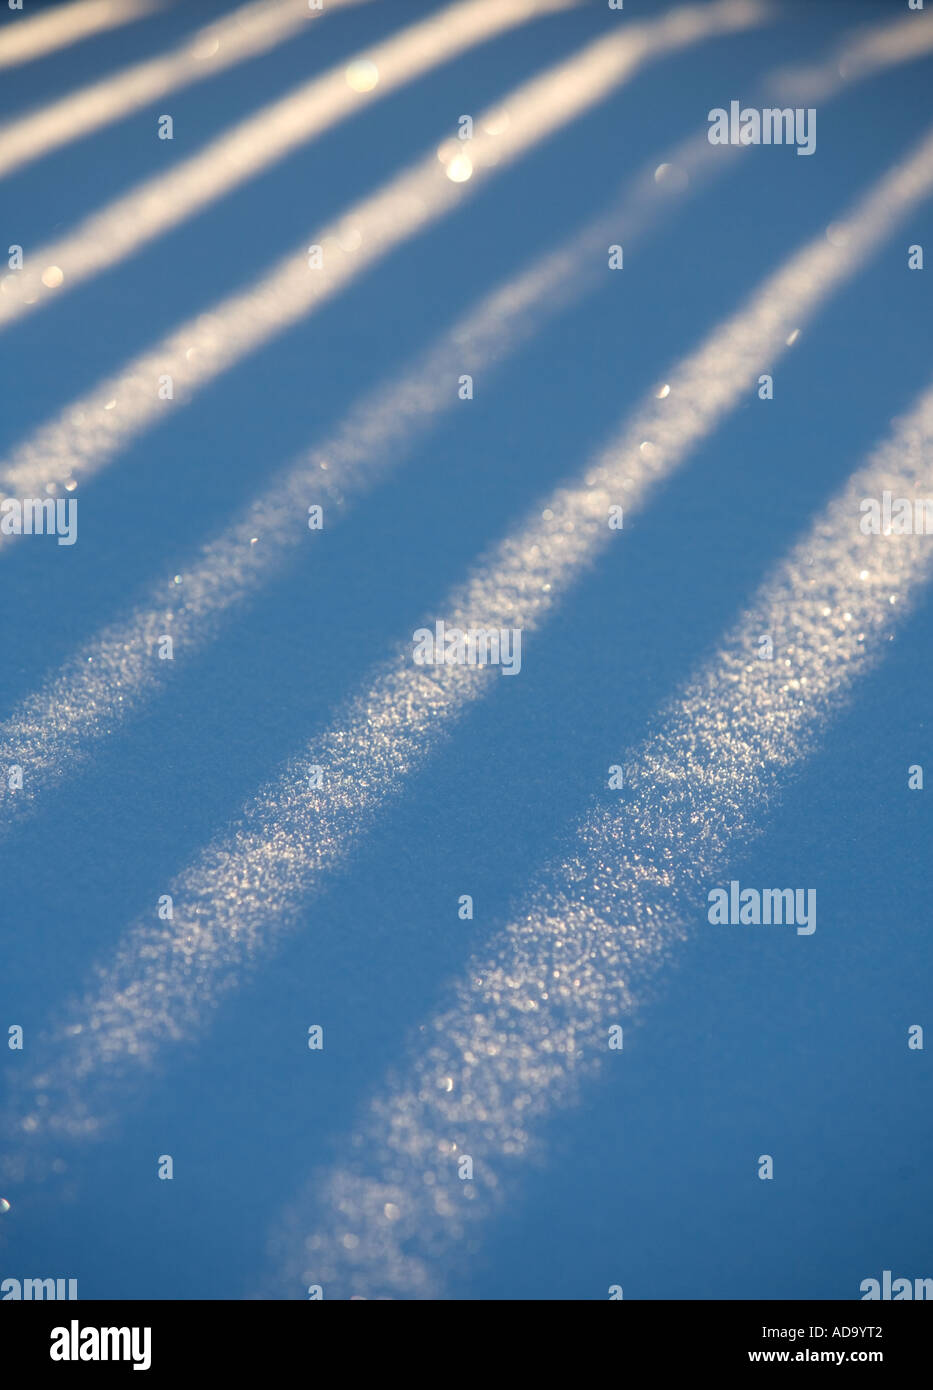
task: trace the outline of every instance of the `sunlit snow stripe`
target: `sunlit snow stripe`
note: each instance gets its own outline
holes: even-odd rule
[[[22,270],[0,281],[0,327],[48,304],[102,270],[109,269],[221,197],[362,108],[477,45],[548,12],[576,4],[579,0],[461,0],[381,43],[360,52],[254,113],[167,172],[146,179],[89,217],[62,238],[31,251]],[[64,279],[48,274],[54,266]]]
[[[75,0],[37,16],[20,11],[8,13],[0,30],[0,70],[35,60],[97,34],[132,23],[165,6],[167,0]]]
[[[23,116],[0,125],[0,178],[23,166],[167,96],[265,52],[320,21],[325,14],[370,0],[328,0],[323,10],[311,11],[303,0],[258,0],[202,27],[168,52],[145,60],[70,93]]]
[[[907,65],[933,53],[933,16],[918,13],[871,26],[860,26],[845,34],[822,62],[779,67],[758,78],[747,102],[752,109],[797,104],[827,103],[856,85],[898,65]],[[705,120],[700,129],[667,152],[655,175],[664,188],[679,192],[685,174],[696,185],[731,171],[742,154],[756,146],[713,146],[708,139],[709,125]]]
[[[894,66],[922,58],[933,52],[933,15],[914,12],[877,25],[864,26],[845,36],[825,62],[799,67],[795,65],[775,74],[774,85],[782,99],[801,102],[822,99],[846,84],[865,79]]]
[[[458,1244],[478,1221],[494,1215],[517,1161],[543,1149],[538,1127],[553,1111],[574,1102],[607,1053],[610,1025],[636,1018],[649,999],[653,973],[706,918],[706,894],[761,831],[773,804],[872,666],[933,575],[933,538],[926,535],[863,536],[859,500],[890,490],[896,498],[928,492],[933,434],[933,389],[928,391],[886,444],[852,479],[763,586],[735,630],[657,720],[657,731],[625,759],[625,791],[611,808],[604,799],[581,823],[577,854],[546,869],[508,925],[448,990],[446,1002],[415,1033],[407,1065],[368,1106],[349,1149],[361,1157],[315,1179],[292,1205],[273,1240],[275,1292],[301,1298],[310,1283],[323,1285],[326,1297],[437,1296]],[[773,637],[775,661],[757,659],[761,633]],[[460,1181],[457,1162],[466,1154],[473,1160],[473,1181]]]
[[[248,288],[195,317],[62,412],[54,422],[41,427],[0,466],[0,491],[13,498],[40,495],[48,484],[85,480],[108,465],[121,448],[171,407],[157,395],[160,375],[173,377],[176,405],[316,308],[403,243],[458,206],[478,186],[623,84],[644,64],[697,41],[760,23],[768,12],[754,0],[719,0],[717,4],[676,8],[657,21],[629,27],[589,45],[578,54],[515,89],[476,121],[468,155],[458,153],[444,166],[435,149],[304,243]],[[308,244],[323,248],[322,268],[309,268]]]
[[[170,633],[179,662],[217,636],[221,620],[231,618],[251,596],[283,570],[299,546],[313,544],[307,528],[307,508],[313,502],[325,507],[328,532],[341,521],[360,494],[397,464],[406,451],[456,403],[456,384],[462,372],[474,375],[488,385],[495,370],[552,317],[606,278],[606,242],[614,237],[619,219],[611,212],[495,290],[418,357],[412,367],[364,397],[348,413],[335,432],[266,482],[268,487],[229,527],[206,542],[187,564],[177,563],[152,586],[145,601],[82,645],[45,688],[27,697],[0,726],[0,766],[23,766],[25,785],[12,796],[0,777],[0,835],[33,809],[45,791],[60,785],[63,776],[85,762],[97,744],[164,689],[168,665],[156,659],[158,637]],[[649,178],[636,225],[634,208],[623,199],[628,241],[671,201]]]
[[[279,474],[273,491],[258,499],[233,525],[153,586],[149,601],[87,642],[46,689],[28,698],[0,727],[0,762],[28,764],[27,782],[17,798],[6,798],[6,817],[26,812],[46,786],[83,761],[97,743],[162,688],[164,669],[152,656],[155,639],[168,624],[178,648],[187,653],[217,633],[216,623],[279,571],[304,531],[295,524],[311,494],[326,507],[331,526],[356,495],[452,403],[451,381],[463,371],[484,378],[551,316],[604,281],[606,247],[621,235],[628,248],[689,190],[694,191],[727,165],[708,157],[711,147],[705,136],[682,143],[634,177],[615,204],[563,247],[540,258],[529,269],[497,289],[422,356],[416,366],[354,407],[337,434]],[[889,42],[903,28],[900,22],[871,31],[886,62],[914,55],[916,48]],[[823,95],[845,84],[837,73],[850,40],[820,69]],[[803,74],[788,71],[786,82],[799,82]],[[173,581],[179,568],[185,580],[181,590]],[[860,77],[869,71],[864,60],[854,69]],[[10,822],[0,818],[0,835]],[[812,68],[807,90],[813,92]]]
[[[172,884],[173,922],[136,922],[50,1045],[57,1064],[26,1085],[48,1097],[41,1111],[26,1102],[25,1129],[91,1135],[110,1119],[122,1081],[138,1086],[138,1070],[155,1062],[162,1046],[200,1033],[221,998],[298,923],[308,899],[403,788],[407,777],[426,762],[463,712],[498,678],[496,666],[414,666],[410,639],[403,642],[367,688],[339,712],[329,728],[249,803],[239,824],[219,835]],[[413,627],[438,617],[460,628],[539,628],[572,582],[591,566],[616,533],[608,529],[609,507],[621,501],[629,512],[646,504],[656,483],[676,471],[691,450],[751,388],[763,366],[771,366],[831,291],[850,276],[906,210],[930,190],[933,179],[933,133],[871,189],[841,223],[846,236],[813,241],[770,277],[743,308],[667,374],[668,394],[650,400],[576,479],[537,503],[525,525],[476,563],[466,581]],[[323,786],[313,786],[313,768],[323,768]]]

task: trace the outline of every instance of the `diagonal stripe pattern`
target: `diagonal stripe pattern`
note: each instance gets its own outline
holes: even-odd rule
[[[67,1041],[68,1062],[29,1084],[51,1098],[41,1116],[27,1105],[26,1128],[92,1135],[110,1118],[119,1079],[155,1061],[164,1044],[198,1034],[213,1005],[237,986],[248,965],[270,952],[296,921],[302,901],[335,869],[411,772],[429,757],[468,705],[487,691],[496,668],[476,666],[415,667],[406,641],[373,681],[281,777],[261,790],[236,827],[218,836],[173,883],[174,922],[131,926],[111,963],[98,971],[98,985],[79,1005],[52,1047],[57,1054]],[[433,615],[461,628],[539,628],[565,592],[611,541],[607,511],[618,502],[628,510],[646,505],[658,480],[669,476],[754,383],[760,370],[773,363],[827,296],[850,276],[913,203],[933,190],[933,134],[928,133],[911,154],[870,189],[841,223],[847,234],[831,243],[821,237],[791,257],[740,310],[670,372],[669,392],[651,400],[585,468],[577,481],[559,489],[533,510],[526,524],[476,564],[467,579]],[[325,769],[324,787],[313,789],[312,769]]]
[[[328,1297],[368,1296],[431,1297],[443,1292],[436,1274],[477,1221],[496,1211],[515,1163],[540,1148],[534,1126],[553,1110],[572,1104],[599,1069],[611,1024],[645,1006],[656,970],[705,919],[705,890],[728,877],[728,866],[757,835],[788,780],[818,747],[822,732],[852,696],[853,688],[877,662],[933,574],[933,551],[928,534],[866,536],[860,529],[860,500],[885,492],[913,499],[926,485],[933,438],[933,392],[930,388],[892,436],[854,476],[764,585],[738,626],[657,721],[657,731],[625,761],[626,792],[617,809],[595,808],[579,828],[576,854],[549,869],[497,938],[449,990],[449,1002],[423,1025],[406,1074],[374,1098],[356,1133],[354,1147],[366,1157],[310,1184],[275,1235],[276,1292],[300,1297],[308,1283],[324,1284]],[[773,636],[776,661],[757,660],[760,633]],[[458,1181],[457,1160],[466,1153],[474,1160],[474,1182]]]

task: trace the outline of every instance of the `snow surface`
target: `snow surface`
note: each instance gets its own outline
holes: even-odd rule
[[[908,767],[930,768],[931,537],[862,535],[860,498],[933,494],[930,271],[907,270],[909,245],[933,254],[932,17],[869,3],[675,7],[480,3],[439,24],[435,2],[347,3],[296,27],[288,0],[252,9],[248,39],[194,37],[236,7],[197,0],[89,36],[2,72],[0,182],[3,245],[22,244],[26,265],[0,293],[0,495],[78,498],[79,542],[0,535],[0,926],[3,944],[0,1026],[24,1028],[23,1051],[3,1050],[0,1277],[77,1277],[81,1297],[302,1298],[319,1283],[326,1297],[603,1298],[852,1298],[880,1271],[930,1276],[931,1092],[926,1052],[908,1049],[908,1028],[930,1018],[929,790],[908,790]],[[817,152],[710,146],[706,114],[732,101],[817,108]],[[522,671],[414,665],[412,632],[436,621],[523,629]],[[706,894],[727,883],[817,888],[817,930],[710,925]],[[31,116],[100,81],[116,107],[86,131]],[[383,90],[356,91],[344,68],[381,47]],[[174,53],[136,98],[108,78]],[[477,121],[466,157],[455,136],[462,112]],[[760,373],[774,375],[774,400],[758,399]]]

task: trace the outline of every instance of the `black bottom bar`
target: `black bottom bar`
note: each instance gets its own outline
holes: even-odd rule
[[[421,1313],[417,1304],[346,1307],[337,1303],[191,1302],[19,1302],[0,1313],[4,1361],[22,1374],[69,1381],[73,1376],[128,1374],[138,1368],[151,1379],[204,1367],[215,1379],[275,1373],[277,1383],[324,1369],[358,1378],[370,1353],[376,1373],[384,1375],[393,1362],[421,1363],[423,1374],[445,1378],[454,1364],[461,1382],[475,1360],[475,1374],[503,1376],[505,1354],[527,1377],[538,1361],[549,1366],[555,1345],[579,1363],[575,1376],[594,1370],[593,1353],[607,1354],[619,1369],[649,1366],[655,1372],[755,1371],[764,1366],[907,1371],[925,1363],[933,1303],[873,1302],[610,1302],[604,1304],[503,1302],[433,1303]]]

